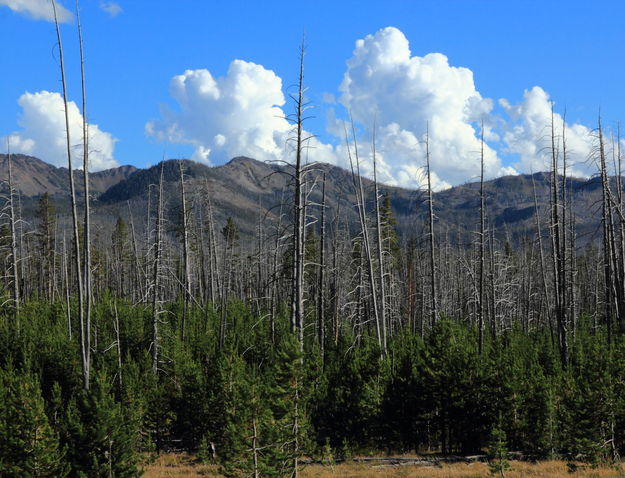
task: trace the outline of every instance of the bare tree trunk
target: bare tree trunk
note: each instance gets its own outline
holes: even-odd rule
[[[8,173],[9,201],[10,226],[11,242],[11,264],[13,275],[13,298],[15,317],[15,321],[16,329],[19,334],[20,328],[19,316],[20,302],[20,275],[18,271],[18,252],[16,230],[16,217],[13,196],[14,198],[14,185],[12,177],[12,162],[9,141],[7,138],[7,151]]]
[[[568,363],[569,347],[569,317],[570,313],[568,304],[569,290],[567,268],[568,268],[566,251],[567,247],[567,221],[566,217],[567,207],[567,190],[566,186],[567,178],[567,160],[566,137],[566,111],[563,116],[562,125],[562,162],[563,166],[562,183],[562,220],[557,224],[560,231],[561,241],[559,247],[559,264],[558,268],[560,277],[559,281],[560,291],[559,296],[561,300],[561,322],[560,329],[562,349],[562,357],[565,367]]]
[[[544,257],[544,251],[542,239],[542,235],[540,217],[537,198],[535,180],[532,174],[532,182],[534,199],[535,215],[540,261],[540,266],[542,282],[542,286],[547,312],[547,316],[552,337],[553,339],[553,321],[552,310],[547,280],[546,269]]]
[[[300,350],[303,353],[304,341],[304,290],[304,249],[305,219],[303,211],[303,198],[302,189],[303,177],[302,154],[303,145],[304,97],[304,59],[305,49],[303,41],[300,50],[300,64],[298,88],[298,95],[296,101],[296,159],[294,171],[294,200],[293,233],[293,255],[291,314],[291,328],[293,332],[298,334]]]
[[[607,169],[605,158],[604,140],[601,122],[601,117],[598,121],[600,171],[602,186],[602,215],[603,237],[603,255],[604,277],[605,283],[604,312],[608,335],[608,343],[611,344],[613,339],[612,314],[612,280],[610,232],[609,210],[610,206],[609,201],[609,189]]]
[[[431,325],[434,326],[438,317],[438,309],[436,284],[437,278],[435,262],[435,247],[434,224],[433,198],[431,180],[430,154],[429,147],[429,126],[426,135],[426,162],[427,170],[428,192],[428,207],[429,229],[430,263],[431,299]]]
[[[215,305],[217,298],[216,292],[220,290],[221,286],[219,272],[219,267],[217,261],[217,255],[216,238],[212,205],[207,182],[205,182],[205,186],[207,199],[207,210],[208,218],[207,216],[209,240],[209,258],[210,280],[210,296],[213,308]]]
[[[71,309],[70,286],[70,282],[69,267],[67,263],[67,250],[66,246],[65,231],[63,234],[62,262],[61,266],[62,266],[63,281],[65,282],[65,298],[67,310],[67,322],[68,336],[71,341],[72,335],[72,320]]]
[[[571,324],[570,322],[573,343],[575,342],[577,326],[578,306],[578,296],[577,291],[578,283],[577,278],[578,274],[577,269],[576,238],[575,216],[573,212],[573,206],[571,203],[571,211],[570,215],[571,219],[570,224],[571,229],[570,234],[570,266],[569,285],[571,292],[571,299],[570,303],[571,311]]]
[[[491,295],[490,296],[491,320],[491,333],[493,338],[496,338],[498,329],[497,296],[498,298],[495,276],[496,269],[495,258],[495,242],[494,231],[491,227],[490,231],[489,245],[490,267],[489,274]]]
[[[564,266],[561,233],[562,227],[560,215],[558,161],[559,154],[556,145],[556,138],[553,105],[552,103],[551,118],[551,149],[552,163],[551,167],[552,171],[551,184],[551,225],[552,251],[554,282],[555,312],[558,334],[558,338],[561,360],[564,367],[568,362],[568,355],[566,321],[566,312],[562,288],[563,284],[563,274]]]
[[[153,289],[152,302],[152,365],[154,374],[158,374],[159,354],[159,336],[158,327],[159,323],[160,303],[159,297],[160,287],[160,278],[161,272],[160,270],[162,250],[163,206],[163,181],[164,161],[162,161],[158,190],[158,199],[156,225],[155,250],[155,254],[153,268],[153,278],[152,285]]]
[[[275,321],[277,314],[277,310],[279,298],[278,289],[278,270],[279,262],[278,260],[281,249],[282,235],[282,223],[283,215],[284,195],[285,191],[283,188],[278,217],[278,223],[276,227],[276,235],[275,244],[272,261],[272,282],[271,293],[270,316],[270,325],[271,343],[275,345]]]
[[[617,211],[620,219],[619,224],[619,234],[620,238],[619,245],[619,252],[620,256],[619,267],[621,282],[619,289],[622,303],[620,309],[625,315],[625,235],[624,206],[623,184],[622,177],[622,164],[621,143],[620,122],[617,127],[617,136],[616,145],[617,156],[616,160],[617,164],[615,167],[617,171],[617,185],[618,193],[617,200],[618,200]],[[622,333],[625,329],[625,320],[622,320],[619,326]]]
[[[83,42],[78,0],[76,0],[76,7],[77,25],[79,40],[81,71],[82,111],[83,120],[82,124],[83,132],[83,168],[84,190],[84,265],[84,300],[85,320],[86,352],[87,375],[85,388],[89,389],[89,374],[91,359],[91,314],[92,300],[91,269],[90,228],[90,207],[89,184],[89,134],[87,118],[86,99],[86,91],[84,61]]]
[[[608,196],[609,200],[608,217],[610,236],[610,252],[613,284],[612,285],[612,291],[614,299],[614,310],[615,314],[617,331],[621,332],[623,323],[623,312],[625,305],[624,289],[623,285],[625,280],[623,274],[620,245],[622,241],[617,239],[616,226],[614,220],[614,211],[620,214],[620,193],[617,193],[616,201],[612,193],[608,176]],[[619,187],[620,180],[616,157],[617,148],[614,144],[613,138],[612,151],[613,166],[615,170],[617,185]]]
[[[386,350],[382,332],[377,301],[377,293],[371,248],[368,231],[364,197],[364,190],[361,177],[359,163],[359,157],[356,139],[355,128],[352,120],[352,135],[354,143],[354,154],[352,158],[351,149],[348,142],[348,154],[352,173],[352,177],[356,194],[362,235],[362,242],[361,255],[364,251],[364,257],[367,261],[368,271],[367,277],[371,291],[372,309],[374,315],[377,339],[380,350],[380,354],[382,358],[386,355]]]
[[[185,333],[190,297],[191,278],[190,277],[189,250],[188,236],[187,213],[184,176],[182,161],[179,161],[181,196],[182,218],[183,253],[184,281],[184,296],[183,313],[181,331],[181,336],[184,341],[185,338]]]
[[[150,292],[151,282],[150,268],[153,245],[151,242],[152,238],[152,228],[151,224],[152,208],[152,189],[153,183],[148,186],[148,193],[146,209],[145,247],[145,251],[143,261],[145,274],[144,278],[145,280],[144,285],[145,295],[143,299],[146,305],[150,299]]]
[[[479,268],[479,294],[478,331],[479,335],[478,342],[478,347],[480,356],[483,352],[484,330],[484,313],[485,309],[484,305],[485,263],[485,206],[484,183],[484,126],[482,120],[481,137],[480,164],[480,246],[479,259],[480,263]]]
[[[79,230],[73,170],[71,147],[71,140],[69,122],[69,115],[62,43],[60,29],[57,17],[56,6],[55,0],[52,1],[59,53],[64,109],[66,133],[66,144],[68,163],[68,170],[70,189],[70,193],[73,227],[74,253],[74,260],[77,273],[76,277],[78,293],[78,312],[80,332],[80,340],[83,386],[85,390],[89,390],[90,375],[89,348],[89,331],[85,329],[83,284],[81,270],[81,263]]]
[[[339,248],[338,244],[339,234],[339,228],[340,208],[341,202],[339,200],[335,214],[334,223],[334,230],[332,250],[332,269],[333,273],[332,284],[332,297],[333,305],[332,303],[333,324],[334,346],[338,345],[340,332],[339,315],[339,283],[340,285],[338,266]]]
[[[373,163],[374,185],[375,201],[376,221],[377,243],[378,266],[380,299],[380,317],[382,340],[382,346],[383,354],[386,355],[387,351],[387,332],[386,328],[387,322],[387,316],[385,282],[384,255],[383,254],[383,239],[380,215],[379,194],[377,178],[376,163],[375,127],[374,125],[373,142],[372,141],[373,149]]]
[[[221,294],[221,307],[220,311],[221,315],[220,340],[220,346],[222,349],[225,345],[227,330],[227,314],[228,300],[230,295],[233,264],[234,244],[231,244],[227,237],[224,246],[223,260],[222,262],[224,270],[223,271],[223,276]]]
[[[325,218],[326,204],[326,174],[324,171],[323,177],[321,212],[320,239],[320,255],[318,281],[318,299],[317,303],[318,337],[322,362],[325,356],[325,298],[325,256],[326,234],[326,222]]]
[[[259,316],[262,314],[261,309],[261,304],[265,305],[262,310],[266,310],[267,300],[267,292],[266,290],[267,286],[265,270],[265,261],[263,260],[264,246],[263,214],[261,196],[259,194],[258,201],[259,213],[257,229],[258,250],[256,267],[257,271],[256,287],[254,288],[253,284],[250,284],[250,289],[255,288],[256,302]]]

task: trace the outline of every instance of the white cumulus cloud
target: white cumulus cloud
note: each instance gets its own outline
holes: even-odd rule
[[[338,98],[329,93],[323,95],[327,117],[327,132],[337,140],[337,146],[325,144],[316,138],[311,139],[306,153],[309,160],[327,162],[349,168],[347,147],[344,140],[346,116],[351,115],[355,123],[362,173],[370,178],[373,174],[371,144],[375,132],[378,179],[382,182],[407,187],[424,187],[425,181],[426,138],[428,136],[433,185],[436,190],[478,179],[480,170],[481,126],[483,121],[485,173],[488,178],[548,169],[548,136],[551,117],[549,96],[539,86],[525,92],[524,100],[514,106],[500,99],[503,114],[493,114],[493,101],[478,92],[471,69],[452,65],[445,55],[433,52],[420,57],[412,54],[408,40],[398,28],[388,27],[356,41],[352,56],[347,60]],[[225,76],[217,77],[205,69],[189,70],[172,78],[169,89],[176,106],[162,107],[160,119],[146,123],[146,135],[165,141],[193,145],[193,159],[218,164],[238,155],[244,155],[267,161],[293,159],[293,126],[284,117],[293,110],[286,102],[281,78],[261,65],[234,59]],[[594,144],[590,129],[582,124],[569,124],[565,128],[570,172],[579,175],[591,174],[593,166],[587,161]],[[556,136],[562,138],[562,116],[555,114]]]
[[[342,95],[340,101],[351,113],[354,119],[364,130],[364,138],[370,138],[374,120],[377,124],[377,138],[381,175],[380,180],[408,187],[423,185],[418,173],[425,161],[425,133],[429,129],[429,145],[436,189],[442,189],[478,177],[480,142],[477,123],[484,119],[489,127],[487,139],[497,139],[489,125],[493,101],[482,97],[476,89],[471,70],[450,65],[447,57],[439,53],[431,53],[422,57],[412,56],[407,39],[401,31],[393,27],[387,27],[356,42],[353,55],[347,62],[347,69],[340,87]],[[494,149],[486,143],[484,152],[486,173],[490,177],[515,173],[515,169],[503,167]]]
[[[503,136],[507,151],[518,155],[518,162],[514,165],[517,169],[527,172],[545,171],[551,169],[551,144],[552,102],[548,94],[541,88],[537,86],[524,92],[523,100],[514,106],[505,100],[500,100],[501,105],[509,116],[509,120],[506,124],[506,130]],[[577,123],[571,124],[567,122],[564,127],[567,155],[567,166],[570,174],[577,176],[587,176],[595,172],[595,167],[590,160],[595,144],[591,128]],[[553,117],[556,148],[557,152],[562,150],[563,117],[555,111]]]
[[[12,10],[35,20],[39,20],[54,21],[54,14],[51,0],[0,0],[0,5],[6,6]],[[59,22],[64,23],[72,22],[73,16],[58,0],[56,3],[57,17]]]
[[[225,77],[215,78],[207,69],[189,70],[172,78],[169,91],[179,107],[177,111],[166,107],[162,108],[162,119],[147,123],[146,128],[147,135],[176,143],[188,143],[195,147],[194,159],[210,162],[217,160],[222,161],[238,155],[246,155],[261,160],[274,160],[283,158],[286,139],[291,128],[281,107],[285,103],[281,80],[274,72],[254,63],[234,59]]]
[[[25,93],[19,98],[18,103],[22,110],[17,122],[22,129],[9,135],[11,151],[37,157],[54,165],[67,167],[66,131],[63,101],[61,94],[54,92],[43,91],[35,93]],[[113,157],[114,148],[116,140],[111,134],[103,131],[97,125],[89,124],[89,130],[90,170],[96,171],[119,166]],[[69,102],[68,106],[70,129],[74,167],[82,168],[82,115],[74,102]]]
[[[254,63],[235,59],[230,65],[226,76],[216,78],[206,69],[188,70],[172,79],[170,83],[169,92],[177,104],[177,108],[162,107],[161,119],[148,122],[145,127],[147,135],[164,141],[191,144],[195,149],[192,159],[209,163],[220,163],[242,154],[263,161],[285,160],[289,161],[292,157],[293,128],[287,119],[284,109],[285,99],[282,89],[282,80],[274,72]],[[312,137],[307,144],[306,156],[311,160],[334,162],[334,149]],[[304,136],[309,137],[309,133],[304,132]]]

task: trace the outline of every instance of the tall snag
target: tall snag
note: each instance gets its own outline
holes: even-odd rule
[[[609,179],[607,169],[604,139],[601,119],[600,116],[598,120],[599,158],[599,164],[602,188],[602,218],[603,240],[604,291],[604,317],[607,327],[608,339],[608,343],[611,344],[613,340],[613,303],[614,299],[613,288],[613,273],[612,260],[613,256],[612,252],[613,246],[611,230],[612,223],[611,214]]]
[[[181,336],[184,341],[189,304],[191,295],[190,289],[191,285],[190,271],[189,254],[188,226],[187,221],[188,221],[187,212],[184,174],[183,165],[181,160],[177,163],[179,164],[180,180],[182,224],[181,222],[182,231],[183,253],[184,283],[184,296],[183,313],[181,329]]]
[[[430,248],[429,255],[430,259],[431,305],[431,325],[434,326],[437,320],[438,314],[437,289],[436,284],[437,278],[435,260],[435,247],[434,224],[433,197],[431,178],[430,151],[429,148],[429,125],[426,131],[426,163],[427,171],[428,193],[429,244]]]
[[[374,127],[372,145],[372,152],[374,184],[376,222],[377,244],[378,267],[380,302],[380,316],[379,320],[381,325],[382,345],[383,354],[386,355],[387,351],[387,332],[386,328],[387,322],[387,313],[385,283],[384,254],[383,256],[383,238],[380,214],[379,191],[377,177],[376,139],[375,134],[375,124]]]
[[[325,300],[326,296],[325,289],[325,271],[326,267],[325,262],[326,234],[326,221],[325,217],[326,209],[326,174],[324,171],[323,175],[322,196],[320,224],[320,257],[319,262],[317,311],[318,329],[318,337],[322,360],[325,355],[325,311],[326,307]]]
[[[484,319],[485,309],[484,305],[485,289],[485,207],[484,180],[484,126],[482,120],[481,135],[480,164],[480,229],[479,238],[480,242],[479,247],[479,301],[478,324],[478,347],[480,356],[483,351],[484,329]]]
[[[366,259],[367,263],[367,277],[371,291],[372,309],[375,321],[376,334],[381,358],[386,355],[385,339],[380,321],[378,305],[372,254],[365,208],[364,191],[360,169],[360,163],[356,137],[353,119],[351,123],[354,153],[352,157],[351,146],[347,143],[348,154],[356,197],[362,236],[362,247],[360,251],[361,259]],[[360,274],[359,285],[359,296],[362,290],[362,274]],[[359,297],[358,306],[360,307],[362,301]],[[346,133],[346,142],[347,140],[347,131]],[[364,252],[364,258],[361,256]]]
[[[303,183],[304,169],[302,164],[303,136],[303,126],[305,106],[304,99],[304,61],[305,47],[303,41],[300,50],[300,63],[297,99],[295,97],[296,117],[295,121],[296,129],[296,159],[294,169],[293,236],[292,296],[291,301],[291,330],[299,335],[300,352],[304,350],[304,269],[305,224],[303,197]]]
[[[64,116],[66,132],[66,146],[68,162],[68,170],[73,230],[74,252],[74,262],[76,270],[76,282],[78,294],[78,314],[80,334],[80,343],[83,385],[83,389],[89,389],[90,374],[89,345],[89,331],[85,328],[84,305],[84,298],[83,283],[81,271],[81,263],[79,229],[72,159],[70,127],[69,126],[69,115],[62,40],[57,16],[56,1],[52,0],[53,11],[58,45],[64,108]]]
[[[16,218],[14,202],[14,184],[12,174],[12,161],[9,140],[7,138],[7,152],[8,174],[9,202],[9,215],[11,242],[11,265],[13,280],[13,301],[14,305],[16,330],[19,332],[20,328],[19,318],[20,298],[20,276],[18,270],[18,253],[16,229]]]
[[[81,70],[82,114],[83,152],[84,205],[84,260],[83,264],[84,282],[84,298],[85,332],[86,339],[85,350],[87,368],[90,369],[91,341],[91,324],[92,290],[91,265],[90,210],[89,175],[89,128],[87,120],[86,97],[86,86],[84,62],[83,40],[78,0],[76,0],[76,6],[77,28],[78,32]],[[86,379],[87,382],[85,388],[89,388],[89,370]]]
[[[565,272],[566,260],[563,248],[563,234],[564,226],[560,211],[561,206],[560,202],[559,173],[559,151],[556,145],[556,137],[554,117],[554,108],[552,103],[551,114],[551,230],[553,268],[555,315],[558,333],[558,339],[562,364],[565,365],[568,363],[568,349],[567,326],[565,283]]]
[[[152,287],[153,287],[152,294],[152,366],[154,375],[158,372],[159,356],[159,328],[160,302],[160,286],[161,266],[162,244],[163,214],[163,190],[164,168],[164,160],[161,164],[160,176],[158,189],[157,210],[155,238],[155,247],[153,268]]]

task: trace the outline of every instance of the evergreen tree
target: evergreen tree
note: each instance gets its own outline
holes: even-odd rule
[[[309,428],[307,413],[302,357],[298,343],[293,335],[286,335],[277,351],[273,373],[273,379],[267,391],[267,400],[270,405],[273,419],[268,428],[268,432],[272,437],[272,445],[269,463],[274,463],[275,472],[272,476],[281,477],[298,475],[299,458],[309,450],[308,436]]]
[[[68,448],[68,457],[77,475],[87,477],[108,477],[127,478],[141,476],[137,467],[138,459],[135,448],[137,437],[133,419],[114,398],[105,374],[100,373],[88,391],[81,391],[68,406],[66,420],[66,437]]]
[[[221,378],[220,382],[221,387],[219,400],[224,414],[225,421],[218,445],[218,452],[221,464],[221,471],[227,478],[234,477],[251,476],[253,469],[253,460],[251,450],[252,434],[250,430],[254,418],[254,412],[250,402],[255,400],[256,391],[250,385],[245,362],[239,357],[233,354],[229,354],[220,360],[219,366]]]
[[[491,474],[504,478],[505,478],[505,472],[511,469],[508,459],[508,453],[505,433],[500,427],[495,427],[492,432],[488,453],[489,459],[489,467]]]
[[[38,382],[31,374],[17,374],[11,368],[0,372],[0,439],[0,476],[9,478],[38,477],[61,478],[67,476],[69,470],[60,447],[58,434],[51,427],[44,409],[44,404]]]

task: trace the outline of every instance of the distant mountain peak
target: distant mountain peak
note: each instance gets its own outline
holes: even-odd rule
[[[69,187],[68,169],[64,167],[57,167],[33,156],[18,154],[11,154],[13,179],[17,188],[23,196],[30,197],[39,196],[47,192],[52,195],[68,195]],[[102,193],[114,185],[126,179],[138,169],[134,166],[125,165],[118,167],[96,172],[90,172],[90,186],[92,194],[97,195]],[[8,181],[8,155],[0,153],[0,181]],[[83,174],[82,170],[75,170],[76,189],[79,194],[82,190],[82,182]]]

